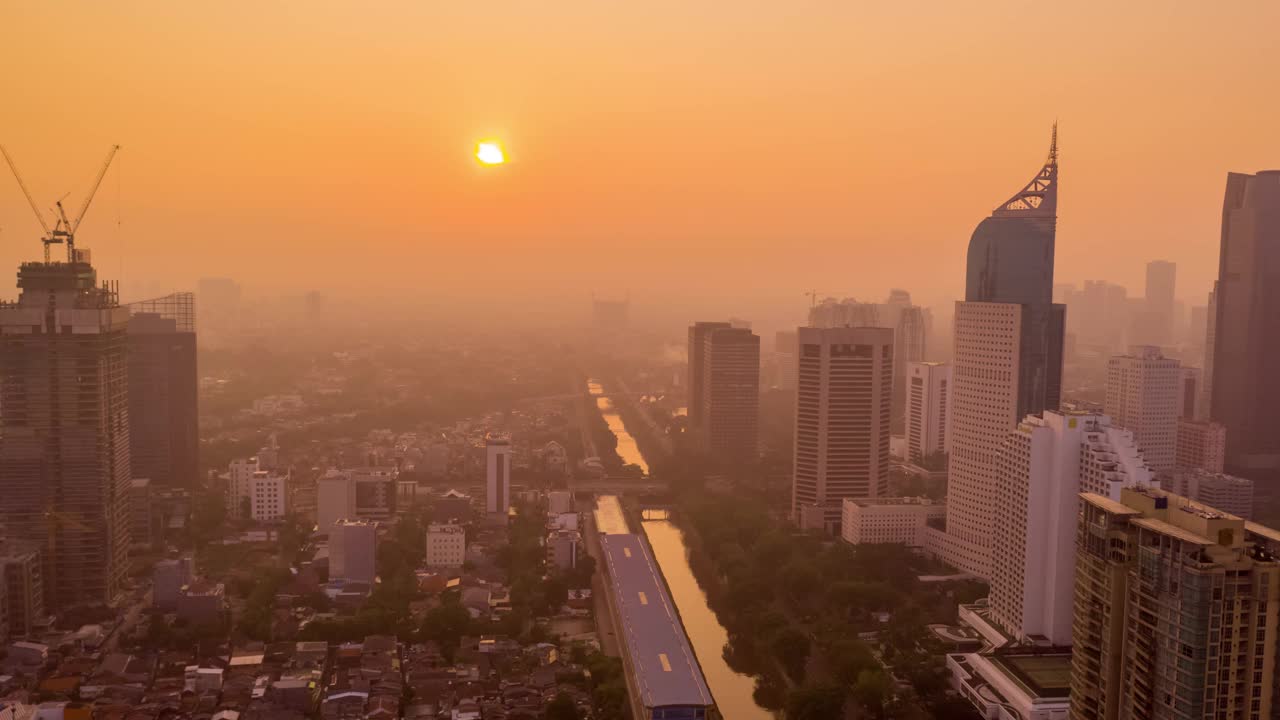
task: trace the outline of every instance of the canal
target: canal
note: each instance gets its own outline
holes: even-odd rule
[[[642,521],[642,531],[648,540],[710,689],[724,720],[773,720],[774,714],[754,703],[754,677],[733,671],[722,656],[728,640],[727,632],[709,606],[706,595],[693,575],[682,530],[669,520],[656,519]],[[597,397],[597,406],[618,438],[618,450],[624,462],[636,462],[648,472],[633,438],[626,430],[608,398],[602,397],[601,385],[593,380],[588,382],[591,393]],[[597,529],[604,534],[616,534],[632,532],[617,496],[605,495],[598,498],[595,516]],[[639,461],[631,459],[623,451],[624,443]]]
[[[635,439],[627,430],[621,417],[610,398],[604,395],[604,391],[601,383],[594,379],[588,379],[588,387],[590,394],[596,398],[597,407],[608,426],[617,439],[617,453],[624,464],[636,464],[647,476],[649,467],[640,451]]]

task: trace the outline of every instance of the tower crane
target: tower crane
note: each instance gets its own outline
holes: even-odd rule
[[[45,233],[42,239],[44,247],[44,259],[46,263],[50,262],[50,246],[54,244],[65,244],[67,248],[67,262],[75,262],[75,234],[87,211],[115,155],[122,146],[116,145],[111,146],[104,162],[74,220],[68,218],[60,200],[56,202],[57,218],[53,227],[51,228],[25,184],[12,158],[6,149],[0,144],[0,152],[4,157]]]

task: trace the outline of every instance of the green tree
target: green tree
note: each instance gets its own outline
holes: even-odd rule
[[[799,683],[804,680],[805,672],[805,666],[810,650],[810,641],[807,635],[792,626],[780,631],[771,644],[772,650],[782,664],[787,674],[794,682]]]
[[[892,685],[890,679],[882,670],[865,670],[860,673],[853,687],[853,695],[859,704],[871,717],[879,719],[885,717],[885,709],[892,693]]]
[[[801,688],[788,693],[786,708],[786,720],[832,720],[843,717],[846,694],[843,687],[831,685],[821,685],[817,686]]]
[[[571,696],[563,692],[559,692],[555,697],[548,705],[544,713],[545,720],[581,720],[581,715],[576,704]]]
[[[424,618],[421,629],[421,633],[424,639],[437,643],[446,659],[451,662],[459,646],[461,638],[468,633],[472,620],[468,610],[454,599],[445,603],[429,611]]]

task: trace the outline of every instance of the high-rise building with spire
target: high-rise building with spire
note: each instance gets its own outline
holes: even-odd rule
[[[46,603],[53,608],[112,602],[120,593],[126,576],[130,518],[128,504],[131,485],[127,345],[128,309],[119,305],[115,290],[98,284],[96,273],[83,252],[72,250],[66,261],[26,262],[18,271],[19,299],[0,304],[0,514],[10,535],[35,542],[43,550]]]
[[[1022,418],[1060,407],[1065,321],[1065,306],[1052,303],[1058,176],[1058,155],[1056,125],[1048,157],[1031,182],[980,222],[969,241],[965,300],[956,304],[949,440],[950,446],[946,533],[933,533],[934,551],[954,566],[982,577],[990,577],[999,457],[1002,441]]]

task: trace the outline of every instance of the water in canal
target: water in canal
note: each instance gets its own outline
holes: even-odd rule
[[[723,658],[723,650],[728,641],[727,632],[708,605],[706,596],[694,576],[690,566],[682,531],[668,520],[644,520],[642,525],[663,575],[718,708],[725,720],[772,720],[773,714],[755,704],[753,698],[754,678],[732,670]]]
[[[603,395],[604,391],[600,382],[594,379],[588,379],[589,392],[596,397],[597,406],[602,416],[617,439],[616,451],[624,464],[634,464],[640,467],[644,473],[648,474],[649,468],[639,449],[635,439],[627,430],[611,399]]]

